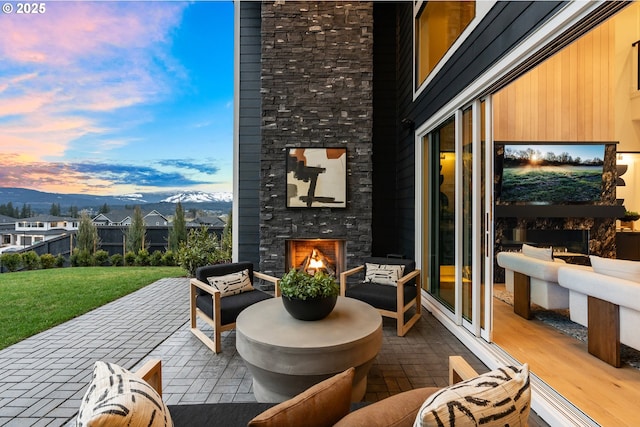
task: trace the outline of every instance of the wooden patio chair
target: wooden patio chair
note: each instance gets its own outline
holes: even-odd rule
[[[379,310],[382,316],[393,318],[397,320],[397,336],[404,336],[413,325],[420,319],[421,313],[420,270],[415,268],[415,261],[408,259],[377,257],[364,258],[364,264],[340,273],[340,280],[341,296],[353,298],[366,302]],[[364,272],[364,280],[356,283],[349,283],[348,277],[360,272]],[[385,273],[394,271],[394,267],[403,267],[402,272],[397,278],[391,278]],[[405,314],[412,307],[416,308],[414,314],[405,320]]]
[[[251,305],[269,298],[273,298],[273,295],[253,287],[255,278],[274,283],[276,297],[280,296],[278,284],[279,279],[265,274],[253,271],[253,264],[249,262],[239,262],[206,266],[197,268],[195,278],[190,279],[190,312],[191,332],[213,351],[218,354],[221,350],[221,332],[235,329],[236,319],[242,310]],[[237,276],[246,270],[251,287],[245,287],[242,292],[236,293]],[[210,325],[213,329],[213,339],[207,336],[197,325],[197,318],[201,319]],[[216,277],[218,283],[224,283],[227,278],[230,290],[223,286],[222,290],[211,284],[210,280],[216,283]]]

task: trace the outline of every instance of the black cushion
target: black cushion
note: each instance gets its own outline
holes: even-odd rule
[[[217,427],[232,427],[239,426],[246,427],[251,419],[277,404],[273,403],[266,403],[246,402],[226,403],[200,404],[168,405],[169,411],[175,427],[200,427],[204,426]],[[351,412],[368,405],[370,403],[364,402],[351,403]]]
[[[259,290],[254,290],[234,295],[227,296],[221,298],[220,308],[221,314],[221,326],[235,322],[238,316],[243,309],[253,304],[274,297]],[[198,295],[196,298],[196,306],[205,313],[208,317],[213,318],[213,301],[211,295],[207,293],[204,295]]]
[[[346,296],[366,302],[376,308],[395,312],[397,308],[396,303],[396,298],[397,290],[396,286],[382,284],[368,283],[358,283],[358,284],[348,287],[346,291]],[[416,297],[417,290],[417,286],[404,286],[404,306]]]
[[[246,427],[249,421],[276,404],[270,403],[247,403],[239,402],[237,403],[193,404],[175,405],[169,405],[168,408],[175,427],[183,427],[222,426],[226,427],[241,426]]]
[[[210,284],[207,280],[208,277],[219,276],[240,272],[246,269],[249,271],[249,279],[253,285],[253,264],[250,262],[239,262],[237,263],[228,263],[209,265],[202,267],[196,268],[195,278],[206,284]],[[204,295],[209,293],[197,287],[197,291],[199,295]]]

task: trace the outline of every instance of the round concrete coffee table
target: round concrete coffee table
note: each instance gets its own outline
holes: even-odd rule
[[[356,367],[352,397],[353,402],[362,400],[366,391],[368,371],[382,345],[382,318],[377,310],[364,302],[350,298],[338,297],[336,306],[330,315],[319,321],[304,321],[295,319],[285,310],[281,298],[274,298],[257,303],[241,312],[236,321],[236,347],[253,377],[253,390],[257,402],[280,402],[289,399],[317,383],[350,367]]]

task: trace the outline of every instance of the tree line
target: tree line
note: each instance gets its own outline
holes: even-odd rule
[[[12,202],[9,202],[5,204],[0,204],[0,215],[4,215],[12,218],[21,219],[35,216],[38,214],[32,208],[30,204],[24,203],[21,208],[14,206]],[[49,214],[55,216],[67,216],[75,218],[78,218],[81,212],[77,206],[70,206],[67,212],[63,212],[59,203],[53,203],[50,208]],[[106,209],[104,205],[99,212],[104,213],[108,212],[108,206],[105,206],[107,210],[103,212],[102,209]]]

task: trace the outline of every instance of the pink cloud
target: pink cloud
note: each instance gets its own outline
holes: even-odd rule
[[[121,109],[151,102],[170,95],[167,70],[180,75],[180,69],[172,64],[169,52],[172,32],[180,23],[187,2],[155,2],[151,8],[147,2],[48,2],[46,14],[24,16],[1,14],[0,57],[3,63],[3,73],[0,77],[0,119],[5,119],[0,134],[0,153],[18,152],[40,158],[63,157],[73,141],[90,133],[99,133],[109,129],[96,114],[103,112],[113,113]],[[123,140],[105,144],[100,149],[119,146]]]
[[[66,65],[77,63],[78,59],[86,59],[101,55],[105,50],[114,49],[146,48],[160,42],[166,42],[169,30],[179,24],[182,11],[187,5],[181,2],[166,2],[163,7],[150,7],[144,2],[128,2],[124,5],[113,2],[51,2],[46,4],[47,8],[46,13],[39,15],[0,15],[0,25],[3,29],[3,36],[0,40],[0,55],[6,59],[21,62],[42,62]]]
[[[44,106],[52,102],[54,98],[53,94],[49,92],[50,93],[41,93],[27,94],[10,98],[0,98],[0,116],[26,114],[36,112]]]

